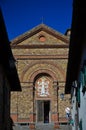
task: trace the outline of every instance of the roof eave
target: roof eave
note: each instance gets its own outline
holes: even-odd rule
[[[86,8],[84,8],[84,2],[82,6],[82,0],[80,5],[80,1],[79,0],[79,4],[77,0],[74,1],[73,10],[72,24],[71,31],[70,43],[69,48],[69,55],[68,59],[67,72],[66,77],[65,92],[66,94],[71,93],[71,90],[72,82],[78,79],[78,76],[80,68],[82,53],[83,49],[83,45],[84,41],[83,41],[85,36],[86,28],[85,23],[86,25],[86,19],[84,19],[84,16],[86,16]]]
[[[1,8],[0,11],[0,63],[3,67],[3,69],[5,73],[10,86],[11,90],[16,90],[17,92],[17,90],[21,91],[21,89],[20,82],[18,77],[16,68],[15,64],[15,60],[12,54],[12,53],[11,49],[10,44],[6,30],[6,29],[2,13]],[[12,63],[12,67],[11,65]]]

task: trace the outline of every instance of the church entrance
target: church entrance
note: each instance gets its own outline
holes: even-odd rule
[[[38,100],[37,103],[37,122],[48,123],[50,122],[50,101],[48,100]]]

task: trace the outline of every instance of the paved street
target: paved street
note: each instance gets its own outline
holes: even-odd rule
[[[60,125],[60,128],[58,129],[54,129],[54,128],[53,124],[36,124],[36,129],[34,130],[72,130],[70,125]],[[13,130],[30,130],[28,126],[25,126],[17,125],[13,127]]]

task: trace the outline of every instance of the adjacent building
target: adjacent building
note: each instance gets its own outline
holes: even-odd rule
[[[13,56],[12,53],[9,40],[7,34],[4,21],[1,10],[0,8],[0,130],[10,130],[12,126],[11,122],[10,109],[10,92],[13,91],[21,91],[21,88],[17,72],[15,64],[15,61]]]
[[[67,69],[66,83],[65,88],[65,93],[67,94],[71,93],[71,114],[72,126],[72,130],[85,130],[86,128],[86,95],[86,24],[86,18],[85,20],[86,13],[86,9],[85,7],[86,5],[84,1],[82,2],[83,1],[74,0],[73,3],[73,13],[72,22],[71,35],[70,39],[69,54]]]

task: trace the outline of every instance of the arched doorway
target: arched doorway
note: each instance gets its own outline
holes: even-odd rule
[[[35,102],[35,106],[36,118],[36,122],[48,123],[51,122],[51,113],[52,109],[51,104],[52,104],[52,100],[51,100],[53,96],[53,80],[51,76],[47,74],[43,73],[38,75],[37,75],[35,79],[35,97],[34,95],[35,99],[34,98]]]

